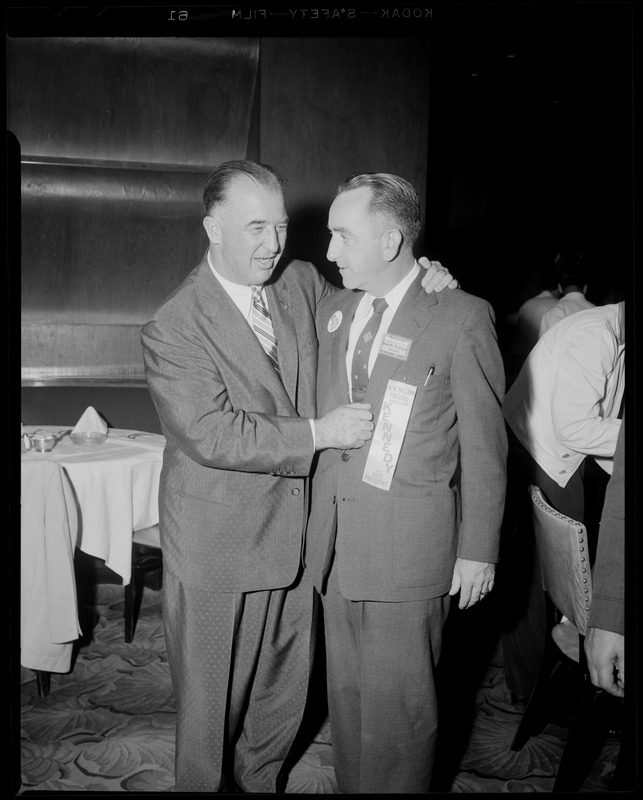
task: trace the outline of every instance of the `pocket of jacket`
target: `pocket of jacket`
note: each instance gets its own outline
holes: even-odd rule
[[[452,490],[447,488],[434,495],[418,498],[394,497],[393,530],[393,581],[398,586],[408,588],[428,587],[445,581],[452,572],[457,547],[456,524],[456,499]]]

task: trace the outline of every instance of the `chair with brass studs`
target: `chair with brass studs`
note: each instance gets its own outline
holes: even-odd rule
[[[591,572],[585,525],[560,513],[548,504],[538,486],[529,486],[532,516],[547,611],[547,636],[542,666],[511,747],[515,751],[522,749],[531,736],[542,731],[551,710],[549,701],[555,684],[564,674],[571,675],[572,691],[566,696],[570,711],[569,731],[553,787],[554,792],[579,790],[598,756],[614,721],[622,711],[622,701],[591,685],[584,650],[584,641],[592,596]]]

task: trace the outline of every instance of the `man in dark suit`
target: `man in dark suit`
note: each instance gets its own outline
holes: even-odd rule
[[[349,290],[325,299],[319,308],[317,329],[319,337],[318,407],[321,412],[359,398],[372,407],[377,424],[370,444],[360,449],[322,452],[312,478],[311,514],[307,531],[305,563],[323,601],[327,660],[327,679],[334,766],[341,793],[420,793],[429,792],[437,728],[437,703],[434,676],[451,595],[459,593],[459,608],[470,608],[492,589],[504,505],[506,437],[501,407],[505,378],[491,308],[484,300],[457,290],[436,295],[423,293],[412,247],[421,225],[419,199],[410,183],[389,174],[367,174],[348,179],[340,187],[329,213],[329,259],[337,262],[345,287]]]
[[[319,302],[333,290],[310,263],[295,261],[277,267],[286,239],[287,220],[281,180],[272,168],[246,161],[224,163],[210,174],[204,190],[205,220],[209,244],[205,257],[144,326],[142,334],[147,381],[167,439],[160,489],[160,527],[164,566],[163,612],[168,656],[177,706],[176,791],[275,792],[283,787],[282,766],[301,721],[306,698],[313,640],[314,602],[312,586],[302,573],[301,555],[308,504],[308,477],[315,452],[327,447],[358,448],[371,436],[372,415],[366,404],[340,404],[318,420],[316,410],[317,337],[314,318]]]

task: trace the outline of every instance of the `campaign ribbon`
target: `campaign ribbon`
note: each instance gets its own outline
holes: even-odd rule
[[[389,380],[365,465],[362,481],[385,491],[389,490],[396,467],[408,424],[414,400],[417,390],[416,386],[398,381]]]

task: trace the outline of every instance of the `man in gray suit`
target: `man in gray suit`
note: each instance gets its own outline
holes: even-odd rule
[[[423,293],[412,247],[421,225],[420,204],[414,188],[400,177],[381,173],[355,176],[342,184],[329,212],[330,244],[327,257],[336,262],[348,291],[325,298],[319,309],[317,327],[319,338],[318,407],[321,413],[357,398],[371,406],[377,423],[370,444],[360,449],[322,452],[312,478],[311,515],[307,530],[305,563],[323,599],[329,707],[334,766],[340,793],[422,793],[429,792],[437,728],[437,704],[434,674],[451,596],[459,594],[459,608],[470,608],[492,589],[504,505],[506,440],[502,409],[504,376],[491,307],[483,300],[458,290],[436,294]]]
[[[211,173],[204,189],[205,220],[209,246],[204,258],[142,329],[147,382],[167,439],[160,489],[160,525],[164,567],[163,611],[168,657],[177,706],[176,791],[274,792],[283,788],[283,764],[302,719],[309,679],[315,612],[313,588],[302,571],[301,556],[308,505],[308,477],[315,452],[327,448],[358,449],[371,435],[372,415],[367,404],[341,403],[318,419],[316,412],[317,337],[314,318],[319,302],[333,291],[310,263],[293,261],[276,269],[286,241],[287,218],[281,180],[272,168],[246,161],[224,163]]]

